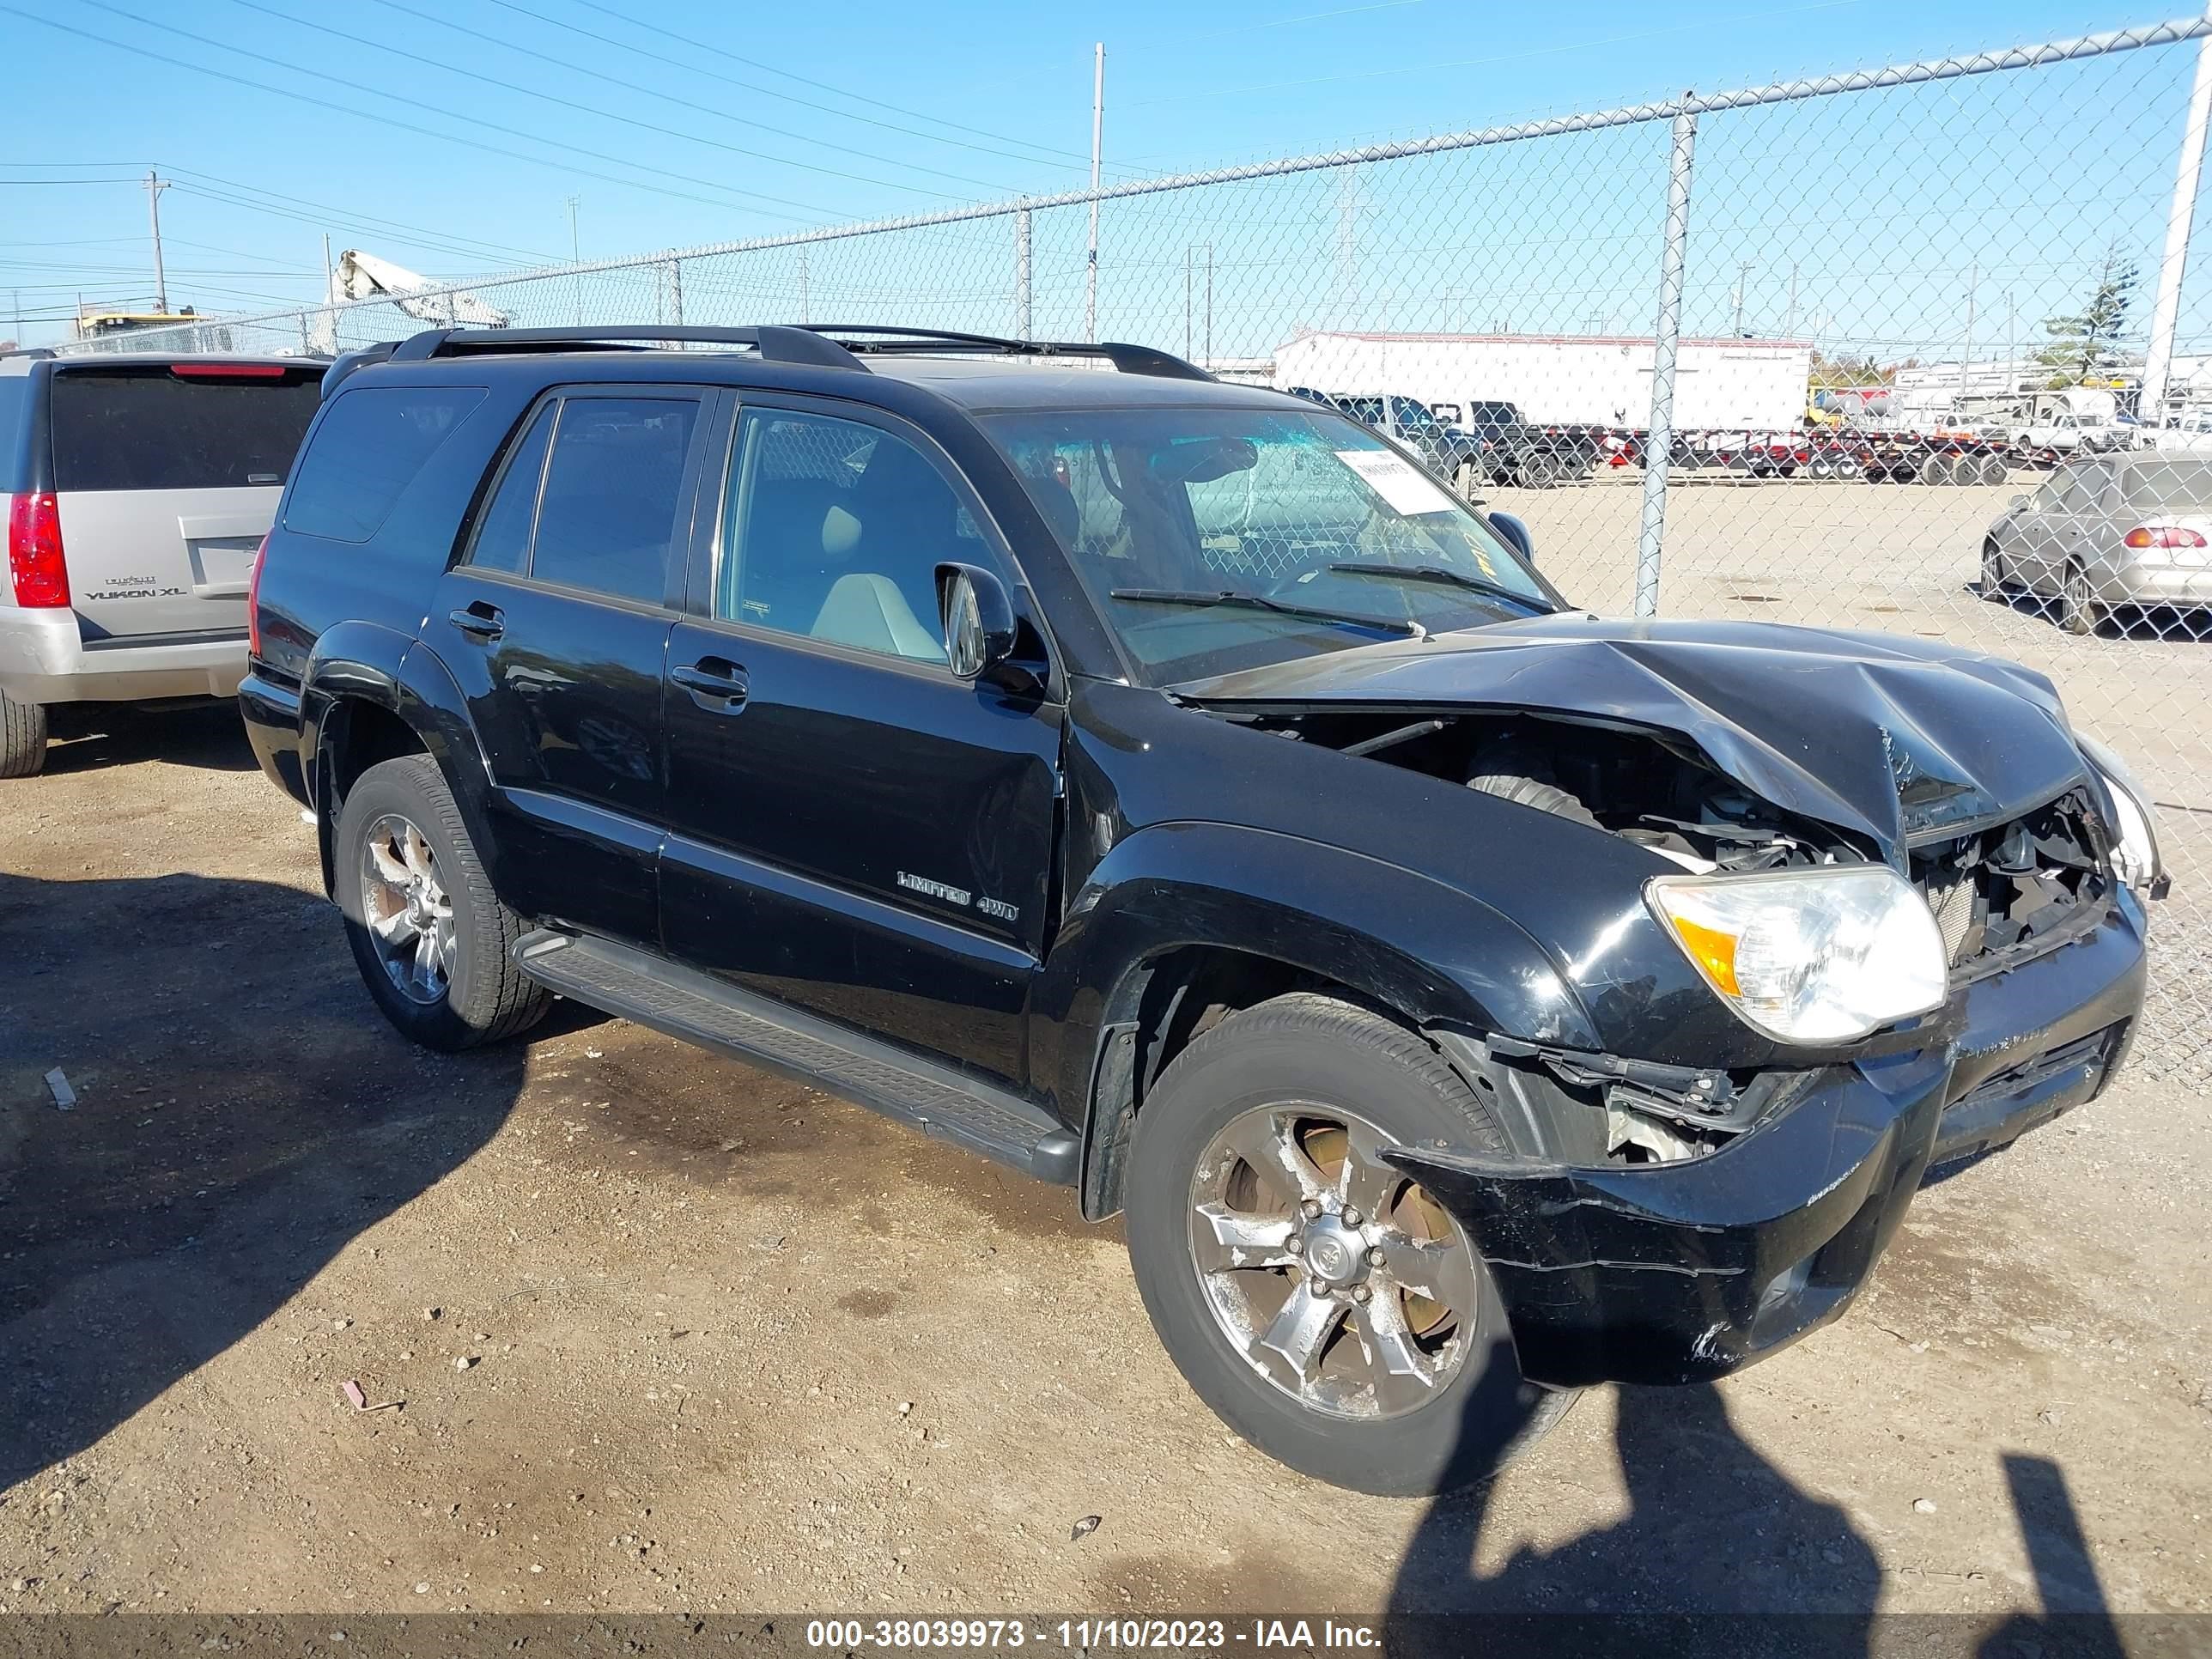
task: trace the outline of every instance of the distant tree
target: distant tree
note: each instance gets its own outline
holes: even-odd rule
[[[2117,344],[2124,330],[2139,273],[2135,261],[2123,258],[2116,246],[2107,252],[2088,303],[2079,314],[2046,318],[2045,326],[2052,342],[2037,354],[2037,361],[2052,371],[2048,385],[2054,389],[2077,385],[2107,375],[2122,360]]]
[[[1831,356],[1815,349],[1811,360],[1811,380],[1817,385],[1833,387],[1863,386],[1892,383],[1896,370],[1878,366],[1871,355]]]

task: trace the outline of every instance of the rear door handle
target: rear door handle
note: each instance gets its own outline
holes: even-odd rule
[[[690,692],[696,704],[710,712],[740,713],[749,696],[749,684],[744,669],[721,658],[708,657],[693,665],[678,667],[671,672],[671,678]]]
[[[449,623],[463,632],[487,641],[498,639],[503,633],[503,611],[484,601],[477,601],[464,608],[457,608],[449,612]]]

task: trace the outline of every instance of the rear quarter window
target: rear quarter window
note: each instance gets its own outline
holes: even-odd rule
[[[108,491],[275,486],[283,483],[319,403],[320,364],[231,376],[195,364],[184,373],[164,366],[58,369],[52,377],[49,404],[55,485],[61,491]]]
[[[27,487],[28,479],[22,477],[24,429],[29,408],[32,378],[29,374],[0,375],[0,489],[12,492]]]
[[[283,527],[289,532],[340,542],[363,543],[377,533],[404,492],[436,452],[488,395],[482,387],[361,387],[342,391],[317,428],[283,507]]]

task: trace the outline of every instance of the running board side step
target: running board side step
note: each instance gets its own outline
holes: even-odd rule
[[[1076,1137],[1046,1110],[1013,1094],[825,1019],[773,1001],[646,951],[607,940],[540,928],[516,940],[514,958],[525,975],[560,995],[830,1092],[1055,1184],[1073,1185],[1079,1176],[1080,1146]]]

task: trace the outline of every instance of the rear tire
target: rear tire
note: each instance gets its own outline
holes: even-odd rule
[[[1358,1152],[1387,1145],[1455,1146],[1503,1156],[1504,1137],[1476,1097],[1426,1042],[1378,1015],[1328,996],[1293,993],[1232,1015],[1189,1044],[1170,1066],[1138,1115],[1129,1171],[1126,1230],[1137,1284],[1158,1337],[1192,1387],[1226,1424],[1263,1452],[1298,1471],[1340,1486],[1385,1495],[1425,1496],[1481,1480],[1527,1448],[1567,1409],[1575,1395],[1539,1389],[1519,1374],[1502,1304],[1463,1233],[1411,1182]],[[1424,1380],[1382,1376],[1361,1338],[1379,1329],[1407,1332]],[[1332,1309],[1304,1340],[1267,1304],[1280,1288],[1285,1309],[1302,1297]],[[1254,1226],[1253,1246],[1202,1251],[1200,1240],[1221,1241],[1220,1219]],[[1341,1247],[1364,1222],[1382,1237],[1373,1267]],[[1432,1300],[1397,1279],[1417,1255],[1428,1261]],[[1317,1268],[1348,1260],[1364,1278],[1352,1288],[1335,1287]],[[1310,1379],[1261,1338],[1314,1354]],[[1302,1220],[1291,1182],[1314,1194],[1319,1214]],[[1268,1226],[1298,1241],[1296,1252],[1257,1231]],[[1272,1166],[1268,1176],[1240,1152],[1248,1146]],[[1353,1213],[1364,1191],[1372,1211]]]
[[[509,1037],[538,1022],[550,1004],[550,994],[520,973],[511,951],[526,925],[495,896],[436,762],[417,754],[382,763],[366,770],[345,795],[334,836],[335,894],[365,987],[392,1024],[417,1044],[452,1053]],[[427,935],[434,944],[418,955],[414,943]],[[398,902],[411,878],[418,884],[405,902]]]
[[[2058,625],[2067,635],[2086,636],[2094,634],[2103,618],[2103,608],[2096,600],[2086,569],[2077,563],[2068,565],[2061,578],[2057,609]]]
[[[1533,489],[1544,489],[1551,487],[1558,481],[1559,468],[1555,458],[1544,452],[1534,452],[1522,458],[1519,469],[1521,483],[1526,487]]]
[[[2009,468],[2005,457],[1993,453],[1980,457],[1977,472],[1977,481],[1984,485],[2002,485],[2008,481]]]
[[[0,692],[0,779],[27,777],[37,774],[43,767],[48,744],[47,710],[43,704],[18,702]]]

